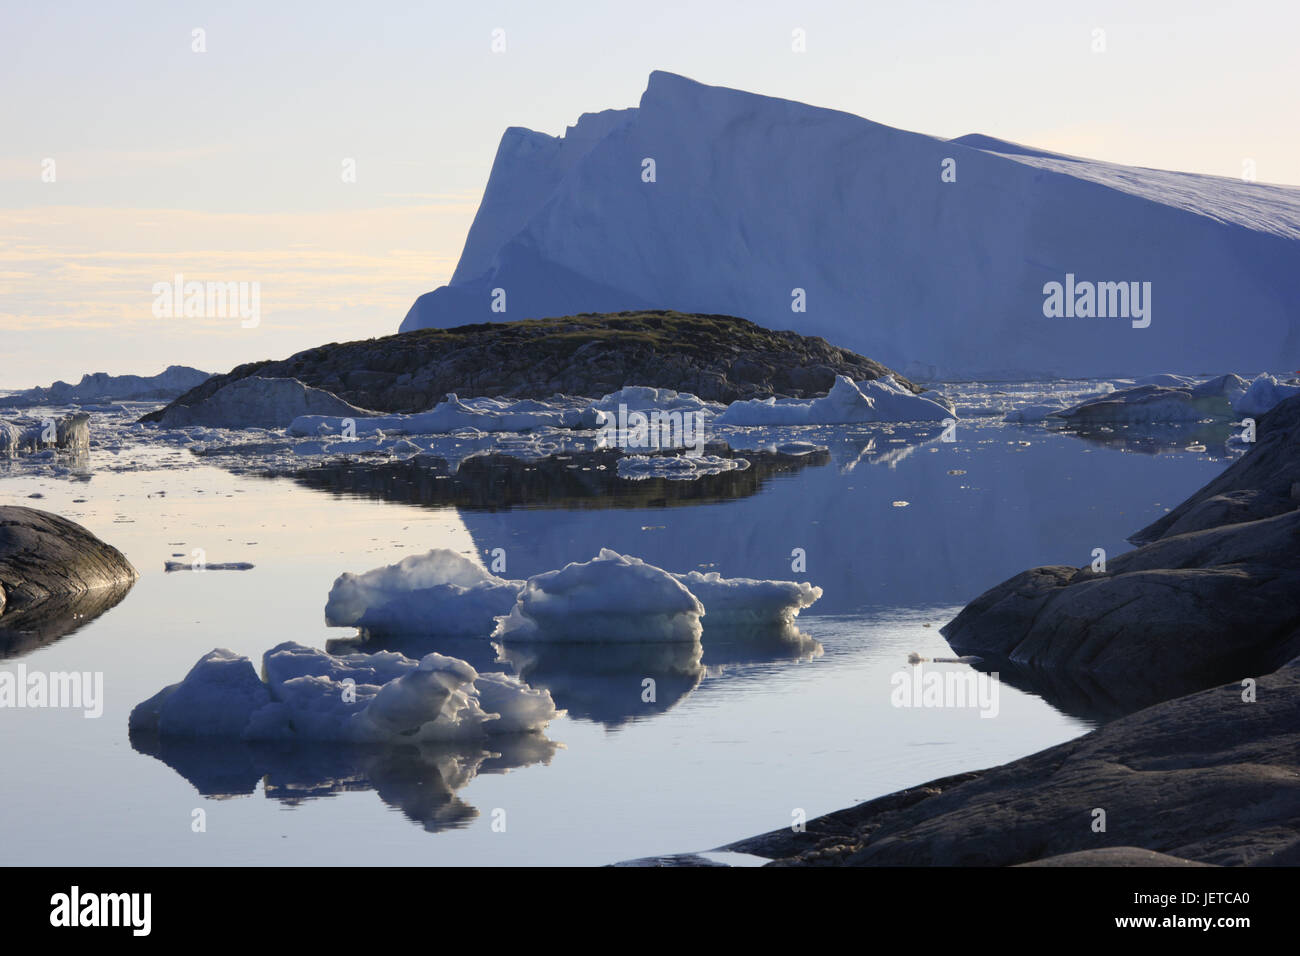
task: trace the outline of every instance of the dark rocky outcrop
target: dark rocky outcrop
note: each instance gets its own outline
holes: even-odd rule
[[[118,550],[103,542],[80,525],[56,515],[22,506],[0,506],[0,656],[10,656],[54,639],[83,624],[85,613],[98,614],[117,603],[137,578],[137,572]]]
[[[545,398],[557,393],[599,398],[626,385],[671,388],[721,402],[773,396],[810,397],[827,393],[839,373],[861,382],[889,374],[914,391],[921,390],[877,362],[814,337],[765,329],[742,318],[649,311],[596,314],[422,330],[362,341],[318,346],[282,360],[249,363],[214,377],[176,399],[168,408],[145,416],[141,421],[158,421],[178,406],[194,406],[231,382],[245,377],[290,378],[332,393],[354,405],[383,412],[426,411],[451,391],[464,398],[487,396]]]
[[[785,828],[722,848],[767,857],[783,865],[1108,865],[1169,863],[1143,857],[1144,850],[1195,863],[1227,865],[1300,865],[1300,662],[1258,679],[1255,702],[1247,702],[1238,683],[1217,687],[1141,710],[1077,739],[999,767],[937,780],[810,821],[802,834]],[[1106,812],[1104,833],[1092,829],[1097,808]]]
[[[1090,675],[1110,689],[1141,688],[1164,699],[1217,683],[1273,670],[1300,652],[1300,498],[1292,496],[1300,477],[1300,396],[1287,400],[1261,419],[1257,446],[1189,500],[1133,537],[1147,544],[1110,560],[1103,574],[1084,568],[1057,566],[1028,569],[977,597],[942,632],[954,650],[1045,671]]]

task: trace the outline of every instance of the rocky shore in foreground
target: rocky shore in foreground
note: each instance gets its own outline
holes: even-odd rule
[[[1090,682],[1130,711],[1080,738],[997,767],[936,780],[809,821],[804,832],[781,829],[720,848],[767,858],[777,865],[964,865],[1011,866],[1300,865],[1300,396],[1282,402],[1259,421],[1259,441],[1248,453],[1168,515],[1132,536],[1140,547],[1111,561],[1104,574],[1087,568],[1045,567],[1024,572],[982,594],[942,631],[956,652],[986,656],[981,669],[997,670],[999,660],[1017,669],[1017,684],[1051,697],[1062,681]],[[692,856],[633,862],[646,865],[692,865]]]
[[[361,341],[323,345],[281,360],[249,363],[213,377],[141,420],[156,423],[183,417],[182,407],[194,407],[231,383],[245,378],[294,379],[360,408],[389,414],[426,411],[452,392],[462,397],[547,398],[557,393],[596,398],[630,385],[675,389],[719,402],[776,397],[807,398],[827,394],[839,374],[858,382],[889,375],[915,393],[921,389],[879,363],[816,337],[766,329],[739,317],[659,311],[581,315],[421,330]]]

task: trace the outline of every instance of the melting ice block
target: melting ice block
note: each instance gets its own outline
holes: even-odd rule
[[[288,641],[265,653],[263,663],[266,681],[259,678],[248,658],[220,648],[204,656],[180,683],[168,687],[135,707],[130,716],[131,732],[152,732],[161,737],[200,738],[234,738],[249,741],[323,741],[372,744],[435,741],[471,741],[494,735],[540,731],[559,714],[549,693],[501,673],[480,674],[465,661],[433,653],[417,661],[396,653],[334,655]]]
[[[360,574],[344,573],[332,584],[324,613],[329,626],[351,626],[385,630],[417,630],[425,634],[450,636],[485,635],[493,629],[495,617],[508,613],[524,583],[497,577],[465,557],[447,549],[434,549],[422,555],[412,555],[397,563]]]

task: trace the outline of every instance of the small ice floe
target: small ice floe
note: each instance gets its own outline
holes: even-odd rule
[[[241,571],[253,569],[255,564],[247,562],[212,563],[201,561],[175,561],[169,560],[164,562],[164,572],[191,571],[201,572],[206,571]]]
[[[369,629],[411,631],[444,636],[485,636],[493,629],[496,617],[509,613],[524,583],[498,577],[462,555],[446,549],[436,549],[421,555],[413,555],[394,564],[360,574],[344,573],[332,584],[325,610],[326,623],[331,626],[354,626]]]
[[[753,426],[842,424],[855,423],[940,421],[956,416],[942,396],[916,395],[887,375],[875,380],[855,383],[841,374],[826,396],[813,399],[774,399],[739,401],[733,403],[714,420],[715,425]]]
[[[264,682],[247,657],[219,648],[204,656],[180,683],[169,686],[134,708],[129,719],[130,732],[180,738],[228,738],[249,741],[318,741],[375,744],[478,740],[495,735],[540,732],[559,714],[549,693],[501,673],[480,674],[465,661],[433,653],[417,661],[394,652],[336,655],[288,641],[263,655]]]
[[[1009,423],[1030,423],[1041,422],[1065,410],[1065,406],[1058,404],[1030,404],[1028,405],[1008,411],[1003,415],[1003,421]]]
[[[627,480],[644,480],[654,478],[663,478],[671,480],[690,480],[706,476],[747,469],[751,462],[742,458],[727,458],[709,455],[693,456],[678,456],[674,455],[654,456],[631,455],[620,458],[617,463],[617,477]]]
[[[894,508],[904,508],[909,506],[910,502],[903,500],[896,500],[891,503]]]
[[[908,663],[912,665],[917,665],[925,662],[940,663],[973,664],[977,664],[983,661],[982,657],[971,655],[955,657],[939,657],[929,658],[921,656],[915,652],[911,652],[908,656]]]
[[[577,643],[634,642],[694,642],[700,639],[705,607],[674,575],[634,557],[621,555],[609,549],[602,549],[596,558],[528,578],[509,613],[498,618],[492,638],[505,641],[548,641]]]

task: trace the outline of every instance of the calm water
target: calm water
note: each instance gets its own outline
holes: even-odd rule
[[[571,493],[498,510],[331,492],[291,480],[239,476],[214,467],[114,471],[94,466],[84,476],[41,477],[0,471],[0,499],[68,515],[125,552],[142,576],[123,602],[75,632],[0,667],[104,672],[106,703],[101,719],[61,710],[0,710],[0,854],[5,862],[31,864],[600,864],[648,855],[704,850],[789,823],[796,808],[814,815],[940,776],[1001,763],[1076,736],[1091,726],[1083,709],[1066,714],[1036,695],[1002,684],[997,717],[984,719],[975,708],[911,709],[891,705],[891,676],[907,669],[907,654],[950,654],[937,629],[980,591],[1033,564],[1088,564],[1093,547],[1119,554],[1128,536],[1221,471],[1225,460],[1194,452],[1146,454],[1031,427],[963,423],[955,443],[936,442],[937,432],[847,426],[799,435],[828,446],[829,454],[693,501],[646,486],[617,499]],[[327,749],[280,752],[208,746],[142,754],[127,739],[127,715],[135,704],[181,678],[201,655],[220,645],[254,658],[285,639],[323,647],[354,632],[324,627],[322,609],[331,583],[342,570],[363,571],[434,547],[479,555],[504,548],[509,577],[523,577],[613,548],[672,570],[718,570],[725,576],[808,579],[826,590],[822,600],[798,619],[807,639],[798,647],[709,644],[701,662],[679,659],[671,649],[545,648],[498,665],[491,644],[402,646],[409,654],[443,649],[488,670],[518,667],[570,711],[538,741],[426,753],[404,759]],[[202,548],[208,562],[251,561],[250,572],[162,573],[163,561]],[[641,702],[641,678],[658,674],[658,702]],[[806,553],[807,573],[791,572],[792,550]],[[206,810],[206,833],[190,829],[195,808]]]

